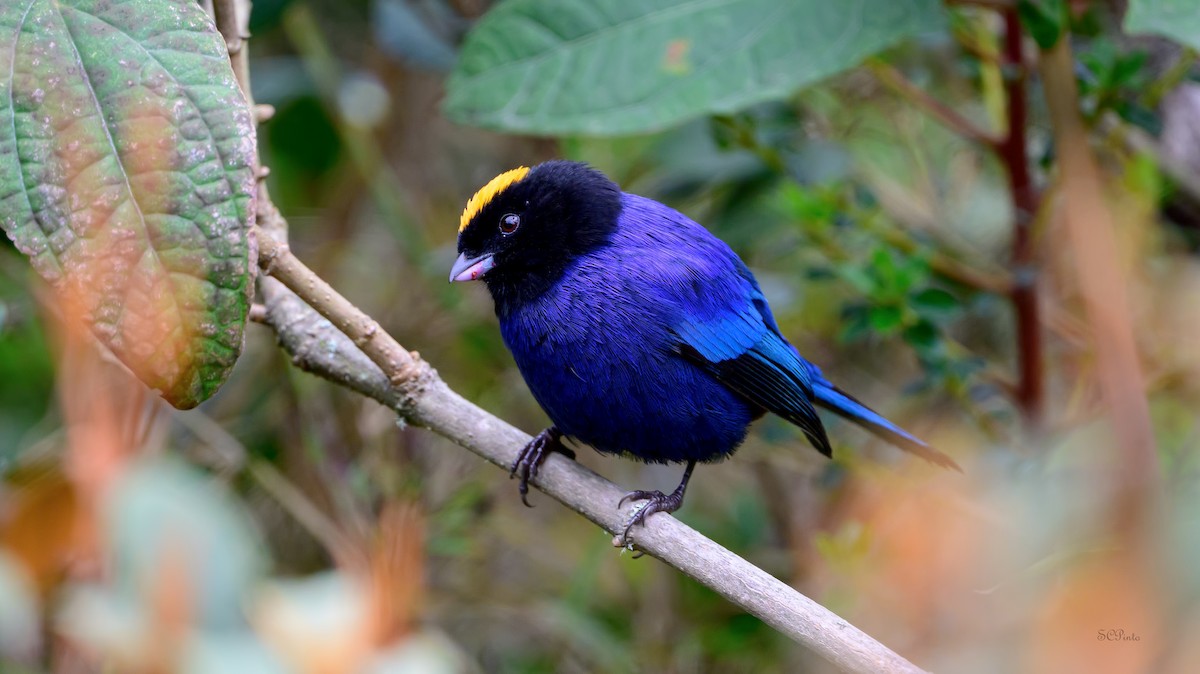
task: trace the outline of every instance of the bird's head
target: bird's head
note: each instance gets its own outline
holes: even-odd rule
[[[450,282],[483,279],[495,295],[498,289],[519,289],[527,293],[538,292],[559,278],[576,257],[605,244],[615,229],[621,206],[620,188],[598,171],[578,162],[552,161],[530,168],[521,167],[503,173],[491,180],[468,201],[460,220],[458,240],[458,257],[450,273]]]

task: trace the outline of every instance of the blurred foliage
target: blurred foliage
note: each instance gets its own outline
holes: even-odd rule
[[[872,0],[855,3],[879,38],[866,46],[833,29],[807,41],[776,41],[786,71],[769,88],[705,79],[706,69],[617,58],[656,46],[633,26],[588,37],[599,55],[586,73],[530,81],[564,92],[547,107],[504,127],[558,133],[554,138],[505,135],[452,124],[438,113],[450,85],[450,109],[494,108],[506,80],[477,79],[487,97],[447,83],[541,48],[558,68],[587,66],[517,16],[550,11],[550,2],[461,0],[257,0],[252,18],[251,63],[255,98],[277,110],[259,134],[271,195],[290,221],[292,248],[325,278],[431,363],[458,392],[527,431],[546,424],[500,340],[484,288],[446,286],[459,210],[468,195],[501,170],[560,156],[592,162],[628,189],[676,206],[727,240],[755,271],[785,333],[836,382],[962,461],[966,476],[939,474],[831,418],[835,462],[809,451],[797,430],[776,419],[761,420],[734,460],[698,470],[682,520],[821,602],[925,668],[958,672],[1189,672],[1200,659],[1200,457],[1199,265],[1189,244],[1200,224],[1177,205],[1188,196],[1153,156],[1124,143],[1126,126],[1159,134],[1165,94],[1199,75],[1190,54],[1161,39],[1128,38],[1108,3],[1022,2],[1026,30],[1044,41],[1072,33],[1083,113],[1092,131],[1131,289],[1163,478],[1161,500],[1134,546],[1114,534],[1103,484],[1118,468],[1067,244],[1055,218],[1054,147],[1036,80],[1032,82],[1028,145],[1049,206],[1035,216],[1049,408],[1040,426],[1022,424],[1012,401],[1016,332],[1004,285],[1028,270],[1008,269],[1013,213],[1002,167],[994,156],[943,127],[855,63],[889,44],[877,57],[981,128],[1005,130],[1004,81],[997,16],[982,9],[914,2],[942,31],[887,24]],[[822,672],[830,668],[706,588],[650,559],[634,561],[612,549],[609,537],[535,493],[528,511],[503,475],[438,436],[396,424],[395,413],[292,368],[267,329],[251,324],[239,366],[214,398],[186,414],[166,409],[131,387],[123,371],[80,345],[27,264],[6,242],[0,255],[0,671]],[[691,25],[656,24],[688,36],[687,60],[737,53],[721,29],[753,34],[772,14],[745,14],[720,27],[722,3],[659,3],[695,9]],[[604,138],[584,134],[592,111],[682,76],[711,90],[626,119],[606,108]],[[1123,25],[1189,40],[1185,3],[1134,1]],[[624,486],[674,486],[678,470],[603,458],[584,449],[578,459]],[[837,2],[795,4],[836,23]],[[1107,642],[1111,629],[1138,636],[1135,642]]]
[[[1200,49],[1200,16],[1194,3],[1187,0],[1131,0],[1124,21],[1124,29],[1132,34],[1149,33],[1160,35],[1176,41],[1193,49]]]

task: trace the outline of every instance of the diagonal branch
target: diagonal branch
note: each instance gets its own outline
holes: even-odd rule
[[[414,357],[389,359],[404,351],[390,336],[304,266],[286,247],[260,232],[260,262],[274,278],[262,278],[267,321],[297,366],[388,405],[406,419],[450,439],[506,470],[531,437],[457,395],[432,369]],[[923,671],[809,598],[669,515],[658,514],[634,532],[637,547],[716,591],[798,643],[812,649],[844,671],[882,673]],[[623,493],[616,485],[574,461],[552,454],[531,484],[609,532],[619,531],[636,505],[623,510],[615,507]],[[345,325],[350,334],[343,334],[334,324]]]
[[[879,59],[872,59],[867,64],[872,73],[887,87],[931,116],[940,123],[966,139],[988,148],[996,148],[1003,142],[1002,138],[979,126],[934,97],[910,80],[897,68]]]

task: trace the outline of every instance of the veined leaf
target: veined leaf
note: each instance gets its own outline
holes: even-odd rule
[[[862,59],[911,35],[941,27],[944,13],[938,0],[642,0],[506,0],[487,13],[469,34],[450,82],[445,111],[453,119],[478,126],[540,134],[624,134],[656,130],[704,114],[733,112],[755,103],[787,95],[801,87],[858,64]]]
[[[233,76],[224,42],[195,0],[5,0],[0,3],[0,225],[40,274],[59,290],[71,314],[77,311],[104,343],[147,384],[179,408],[192,407],[211,395],[227,376],[241,350],[254,270],[248,234],[254,215],[254,131],[251,114]]]
[[[1165,36],[1193,49],[1200,49],[1200,0],[1130,0],[1124,23],[1125,32],[1133,34],[1150,33]]]

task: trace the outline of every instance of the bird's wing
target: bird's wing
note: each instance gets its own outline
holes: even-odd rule
[[[767,321],[758,305],[765,305],[760,290],[735,276],[739,281],[734,292],[716,292],[707,296],[708,302],[699,302],[684,312],[674,329],[680,353],[751,402],[799,426],[817,449],[827,456],[831,456],[831,448],[822,424],[813,406],[813,384],[809,371],[796,353]],[[724,298],[722,307],[712,307],[713,298]]]
[[[639,272],[626,277],[631,295],[645,298],[647,309],[665,321],[671,335],[673,349],[756,406],[774,413],[799,426],[818,450],[829,457],[831,448],[813,405],[813,383],[808,368],[781,335],[752,274],[729,247],[691,219],[657,202],[628,194],[617,236],[622,266]]]

